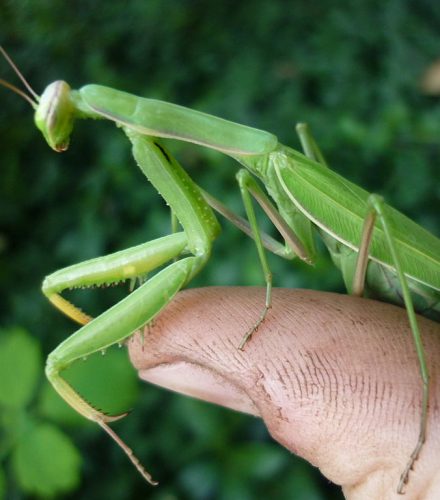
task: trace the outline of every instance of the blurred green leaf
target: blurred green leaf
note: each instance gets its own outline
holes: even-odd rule
[[[47,380],[42,387],[41,395],[40,395],[38,407],[41,415],[50,419],[58,423],[73,426],[80,426],[86,423],[88,421],[69,406],[54,389]]]
[[[61,374],[81,395],[95,407],[101,409],[106,413],[115,414],[130,410],[134,405],[138,395],[138,389],[137,374],[128,360],[126,349],[108,348],[105,355],[98,353],[90,356],[84,361],[78,361],[67,370]],[[81,425],[88,421],[67,405],[49,384],[45,384],[43,388],[39,406],[41,414],[57,422],[72,425]]]
[[[174,403],[176,411],[179,415],[180,425],[183,426],[191,432],[194,440],[215,440],[216,434],[221,433],[221,425],[223,412],[219,410],[217,406],[204,402],[199,401],[190,397],[177,398]]]
[[[196,500],[200,499],[201,500],[212,497],[212,492],[215,491],[218,479],[215,469],[211,463],[197,461],[190,464],[186,467],[183,470],[179,475],[179,480],[189,496]]]
[[[219,500],[252,500],[256,497],[256,492],[261,483],[252,483],[246,480],[238,475],[227,475],[225,479],[221,486],[221,492]]]
[[[13,328],[0,330],[0,401],[2,405],[12,408],[17,408],[24,407],[31,399],[37,383],[42,373],[42,368],[41,355],[38,341],[34,339],[22,328],[17,327]]]
[[[23,435],[12,455],[12,466],[18,481],[24,491],[46,498],[51,498],[60,493],[69,491],[78,486],[81,460],[80,454],[67,436],[52,425],[46,424],[36,424],[30,428],[27,433]]]
[[[284,477],[282,481],[279,481],[279,488],[278,490],[279,498],[289,498],[292,491],[295,491],[295,500],[327,500],[328,498],[319,486],[313,473],[313,469],[304,461],[298,460],[295,468],[290,474]],[[323,482],[327,482],[329,486],[331,483],[324,479]]]
[[[271,445],[267,443],[245,443],[233,450],[228,461],[228,467],[230,471],[242,477],[251,477],[256,480],[264,480],[280,471],[286,464],[286,455],[284,450],[275,444]]]
[[[2,467],[1,469],[0,467],[0,500],[3,500],[6,496],[6,479],[5,474]]]

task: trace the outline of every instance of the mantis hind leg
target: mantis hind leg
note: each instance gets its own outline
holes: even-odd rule
[[[411,295],[407,281],[401,266],[399,256],[397,252],[389,222],[389,217],[386,212],[386,207],[381,197],[373,194],[368,199],[370,210],[365,218],[359,250],[356,262],[351,259],[345,261],[349,268],[344,275],[353,276],[353,283],[347,283],[348,290],[354,295],[363,296],[369,256],[369,249],[373,234],[375,221],[378,217],[383,228],[385,236],[392,258],[402,293],[405,306],[407,313],[419,362],[421,376],[423,385],[422,409],[418,441],[399,480],[397,492],[402,494],[405,485],[408,481],[410,472],[420,453],[426,438],[429,397],[429,377],[424,349]],[[304,151],[307,156],[327,166],[326,162],[316,142],[310,132],[306,124],[297,124],[297,131]],[[354,274],[351,266],[350,262],[354,263]]]
[[[417,443],[400,478],[397,491],[400,495],[409,479],[409,475],[420,453],[426,438],[429,398],[429,376],[423,344],[408,283],[403,271],[390,226],[389,217],[386,212],[386,206],[380,196],[372,194],[368,199],[370,210],[365,219],[353,282],[353,294],[362,295],[364,287],[369,253],[369,247],[372,239],[376,217],[378,217],[384,231],[385,236],[400,284],[404,302],[408,317],[419,362],[420,371],[423,385],[422,409],[419,432]]]

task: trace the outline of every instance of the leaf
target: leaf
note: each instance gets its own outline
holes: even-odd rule
[[[218,478],[215,467],[212,463],[199,461],[197,462],[189,463],[186,467],[181,470],[179,474],[179,482],[184,490],[190,498],[197,500],[212,497],[213,493],[218,487]]]
[[[289,498],[293,490],[295,493],[295,500],[324,500],[329,497],[320,489],[318,480],[319,474],[317,470],[312,468],[304,460],[298,460],[290,469],[291,472],[284,477],[280,484],[279,492],[280,498]]]
[[[49,381],[46,381],[42,387],[38,408],[39,408],[39,414],[50,419],[59,424],[74,426],[80,426],[88,422],[87,420],[69,406],[53,388]]]
[[[3,500],[6,496],[6,480],[5,475],[3,469],[0,468],[0,500]]]
[[[12,466],[21,488],[29,493],[48,498],[52,497],[59,493],[73,490],[79,484],[81,458],[80,454],[67,436],[55,427],[49,424],[38,424],[31,427],[29,431],[23,435],[12,455]]]
[[[34,339],[22,328],[17,327],[13,328],[0,330],[0,403],[5,406],[12,408],[20,408],[25,406],[29,402],[33,395],[37,383],[42,373],[42,365],[40,348],[38,342]]]
[[[125,349],[109,348],[104,356],[99,353],[88,357],[86,361],[79,361],[61,375],[91,404],[107,413],[119,413],[130,409],[133,405],[138,394],[136,373],[129,363]],[[78,425],[87,421],[68,406],[48,383],[43,388],[40,404],[40,410],[43,415],[60,423],[72,425]]]
[[[277,446],[267,443],[248,443],[236,447],[231,454],[230,460],[228,467],[242,477],[252,477],[258,480],[265,480],[280,472],[287,464],[289,459],[289,454],[283,449]]]

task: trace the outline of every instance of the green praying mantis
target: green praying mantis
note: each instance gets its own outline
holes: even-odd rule
[[[341,271],[348,293],[369,296],[406,307],[419,360],[423,387],[422,407],[418,440],[402,473],[397,492],[402,493],[426,438],[429,395],[429,377],[416,312],[440,322],[440,240],[384,202],[380,196],[370,194],[331,170],[306,126],[301,123],[297,128],[305,155],[281,144],[273,134],[169,103],[140,97],[99,85],[88,85],[73,91],[65,81],[53,81],[39,97],[29,85],[1,46],[2,53],[27,88],[29,95],[4,80],[0,82],[29,101],[35,111],[35,123],[51,148],[58,152],[65,151],[76,119],[106,119],[115,123],[127,137],[137,164],[171,209],[183,229],[135,247],[73,265],[49,275],[43,282],[42,290],[52,304],[83,327],[63,341],[47,358],[46,376],[60,396],[83,416],[99,424],[122,448],[147,481],[156,484],[128,447],[107,424],[127,414],[110,416],[98,410],[80,396],[59,374],[71,363],[126,339],[153,319],[208,262],[213,244],[221,229],[213,211],[218,212],[255,240],[266,284],[266,295],[261,314],[238,347],[242,349],[267,315],[271,305],[272,278],[266,255],[266,249],[286,259],[298,258],[313,265],[315,254],[314,233],[318,233],[329,251],[334,263]],[[159,138],[169,138],[192,143],[216,150],[229,156],[241,165],[237,178],[248,220],[233,213],[217,200],[194,183],[185,171],[160,142]],[[64,290],[136,279],[164,265],[162,269],[122,300],[96,318],[92,318],[60,295]],[[259,230],[254,210],[253,199],[259,204],[282,236],[284,243],[277,241]]]

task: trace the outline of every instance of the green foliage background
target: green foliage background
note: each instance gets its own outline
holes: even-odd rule
[[[428,66],[438,57],[440,11],[431,0],[381,2],[373,0],[342,2],[335,8],[332,2],[157,0],[109,2],[1,1],[0,6],[0,41],[38,92],[55,79],[65,79],[75,88],[87,83],[99,83],[140,95],[174,102],[276,133],[283,143],[299,147],[293,125],[307,120],[333,169],[370,190],[383,194],[389,202],[438,235],[440,106],[438,97],[422,95],[419,80]],[[259,421],[146,386],[135,388],[128,363],[106,358],[86,376],[85,392],[110,387],[118,411],[134,405],[134,412],[116,428],[162,483],[156,490],[145,485],[117,447],[91,424],[80,424],[55,398],[43,382],[41,359],[30,395],[14,406],[1,396],[0,498],[20,499],[30,497],[27,471],[33,468],[32,446],[17,454],[24,441],[47,438],[47,425],[57,424],[82,455],[82,469],[71,451],[72,481],[38,490],[41,497],[128,499],[308,499],[341,498],[340,493],[311,468],[272,442]],[[39,339],[44,356],[76,328],[45,302],[39,290],[43,277],[58,268],[155,238],[168,232],[169,217],[164,204],[134,165],[125,138],[109,123],[78,122],[69,152],[60,155],[53,153],[33,126],[31,109],[11,92],[0,91],[0,309],[5,339],[17,324]],[[192,286],[225,285],[261,285],[263,281],[253,243],[225,222],[224,230],[214,249],[213,258]],[[222,155],[184,144],[168,144],[190,174],[201,185],[237,211],[243,211],[234,175],[238,167]],[[276,285],[343,291],[341,280],[324,253],[314,269],[270,258]],[[77,300],[95,314],[127,291],[84,292]],[[23,433],[17,421],[39,426],[40,435]],[[0,77],[15,80],[5,62],[0,63]],[[11,370],[18,369],[27,349],[21,348]],[[59,464],[62,460],[49,445],[44,452]],[[20,477],[24,458],[32,456]],[[0,395],[11,387],[0,383]]]

